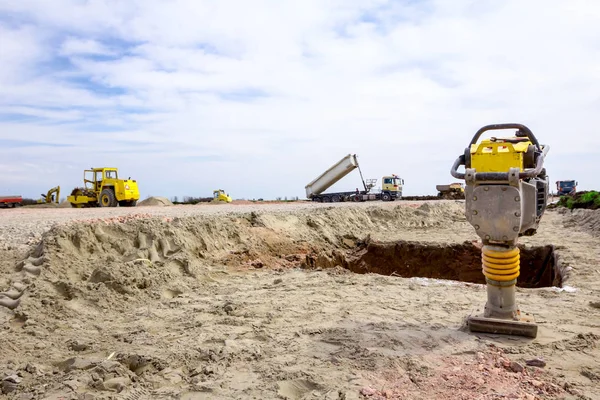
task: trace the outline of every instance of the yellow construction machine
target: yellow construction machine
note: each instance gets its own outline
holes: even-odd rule
[[[135,206],[140,197],[138,187],[136,180],[118,178],[118,170],[115,168],[93,168],[84,171],[84,187],[75,188],[67,199],[73,208],[95,207],[116,207],[117,205],[125,207],[131,207]]]
[[[220,189],[213,191],[213,199],[212,201],[216,203],[220,203],[224,202],[226,203],[230,203],[232,202],[232,198],[227,194],[226,194],[224,190]]]
[[[549,182],[543,165],[550,146],[540,144],[529,128],[520,124],[511,123],[484,126],[477,132],[464,152],[452,165],[451,174],[455,179],[465,179],[466,217],[482,241],[482,267],[487,287],[487,301],[483,313],[467,318],[470,331],[524,336],[535,338],[537,334],[537,326],[532,316],[521,312],[516,303],[515,295],[517,279],[520,274],[520,250],[517,246],[518,237],[535,234],[547,204]],[[477,142],[483,133],[490,131],[516,129],[515,136],[502,138],[494,137]],[[465,165],[465,173],[457,172],[461,165]]]
[[[438,190],[438,197],[445,199],[465,199],[464,192],[464,187],[462,183],[458,182],[456,183],[452,183],[448,185],[436,185],[436,190]]]
[[[60,186],[56,186],[58,187],[51,188],[46,194],[41,194],[42,198],[37,200],[38,205],[39,204],[50,203],[54,203],[58,204],[60,201]]]

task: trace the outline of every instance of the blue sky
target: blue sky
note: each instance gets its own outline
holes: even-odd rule
[[[495,1],[399,1],[369,0],[241,1],[152,0],[38,1],[0,2],[0,192],[35,196],[58,184],[65,194],[81,183],[82,170],[94,166],[114,166],[139,181],[142,196],[203,196],[223,187],[236,198],[303,196],[306,183],[347,153],[357,153],[365,176],[376,178],[395,172],[405,179],[405,194],[434,194],[436,184],[450,182],[449,167],[479,127],[490,123],[519,122],[528,125],[543,143],[551,144],[547,168],[552,179],[577,179],[582,189],[598,188],[597,163],[600,141],[595,128],[600,125],[600,5],[590,1],[499,0]],[[356,172],[338,183],[334,189],[355,189],[360,179]]]

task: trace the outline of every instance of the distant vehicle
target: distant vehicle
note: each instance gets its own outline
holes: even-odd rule
[[[95,207],[115,207],[118,205],[124,207],[135,207],[140,196],[136,180],[118,178],[117,168],[93,168],[84,172],[84,187],[75,188],[67,199],[73,208]]]
[[[570,195],[575,194],[578,183],[577,181],[573,180],[570,180],[566,181],[558,181],[556,182],[557,188],[557,195],[561,196],[564,195]]]
[[[7,208],[12,208],[21,206],[23,200],[21,196],[19,195],[11,195],[9,196],[0,196],[0,207]]]
[[[37,201],[38,204],[48,203],[54,203],[58,204],[60,200],[59,201],[60,193],[60,186],[56,186],[58,187],[51,188],[46,194],[41,194],[42,198]]]
[[[230,203],[232,202],[232,198],[227,194],[226,194],[224,190],[220,189],[213,191],[213,202],[221,202]]]
[[[448,185],[436,185],[436,190],[438,190],[438,197],[445,199],[465,199],[464,188],[463,183],[452,183]]]
[[[403,180],[394,174],[382,177],[382,185],[381,192],[377,193],[371,193],[371,189],[376,185],[377,179],[370,179],[364,180],[360,168],[356,155],[348,154],[307,185],[305,187],[307,198],[317,202],[369,201],[374,200],[392,201],[402,197]],[[328,189],[355,169],[359,169],[363,190],[347,191],[345,192],[323,193]]]

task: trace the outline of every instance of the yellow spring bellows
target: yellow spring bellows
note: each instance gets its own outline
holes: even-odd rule
[[[483,273],[486,278],[500,282],[508,282],[516,279],[520,274],[520,252],[519,248],[510,249],[506,251],[498,251],[489,249],[487,246],[483,246],[482,253],[482,257]]]

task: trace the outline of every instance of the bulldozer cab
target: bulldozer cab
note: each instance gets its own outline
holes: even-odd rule
[[[86,189],[92,190],[95,192],[101,191],[104,185],[104,181],[108,179],[113,180],[118,179],[118,174],[116,169],[102,168],[95,168],[97,169],[85,170],[84,173],[84,182]]]
[[[214,190],[213,193],[215,199],[219,199],[225,196],[227,196],[224,190],[220,189],[218,190]]]
[[[231,197],[227,194],[226,194],[224,190],[220,189],[213,191],[213,202],[222,202],[229,203],[232,201]]]

